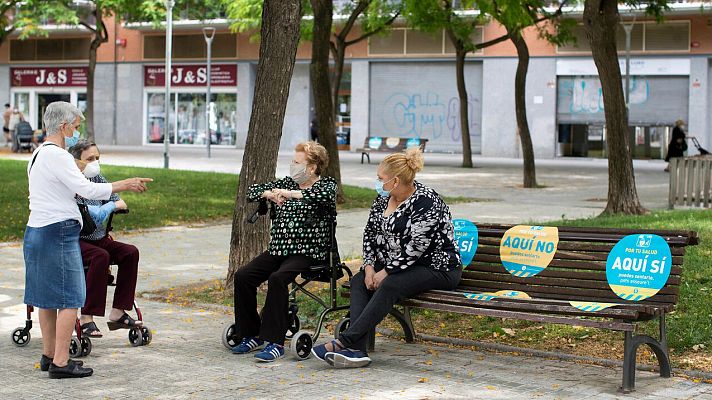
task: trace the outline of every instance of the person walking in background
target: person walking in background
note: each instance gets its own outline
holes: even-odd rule
[[[11,132],[9,128],[9,124],[12,111],[10,104],[6,102],[5,109],[3,113],[3,130],[6,142],[6,147],[10,145],[12,138]]]
[[[669,144],[668,145],[668,151],[665,160],[668,164],[665,169],[666,172],[669,172],[669,162],[671,158],[679,158],[684,156],[684,152],[686,151],[688,147],[686,141],[686,135],[684,130],[685,122],[679,118],[676,122],[672,132],[672,136]]]
[[[146,178],[132,178],[112,183],[93,183],[84,176],[75,163],[74,158],[63,148],[73,146],[79,139],[78,127],[84,117],[79,109],[67,102],[54,102],[48,105],[43,116],[43,122],[47,132],[47,141],[35,151],[27,169],[29,184],[29,203],[30,213],[23,241],[23,250],[26,270],[24,302],[39,309],[40,326],[42,333],[43,352],[40,361],[40,370],[49,372],[49,378],[80,378],[92,375],[93,369],[84,367],[82,362],[69,359],[69,345],[78,310],[85,302],[85,281],[79,239],[82,222],[82,217],[75,199],[75,194],[90,199],[109,199],[112,193],[124,191],[143,192],[147,190],[146,183],[153,180]]]

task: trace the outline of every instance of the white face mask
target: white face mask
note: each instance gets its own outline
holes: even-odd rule
[[[98,160],[92,162],[87,164],[83,171],[83,174],[88,178],[92,178],[97,176],[100,172],[100,165]]]
[[[301,184],[309,180],[309,175],[307,171],[307,166],[294,163],[290,164],[290,176],[297,184]]]

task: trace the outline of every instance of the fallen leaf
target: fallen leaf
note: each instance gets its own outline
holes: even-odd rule
[[[510,336],[515,336],[515,330],[510,328],[503,328],[501,329],[505,332],[504,333]]]
[[[428,382],[428,378],[422,377],[423,378],[419,378],[418,381],[420,383],[426,383]]]
[[[428,360],[424,363],[427,365],[431,365],[433,364],[432,360]]]
[[[492,390],[497,390],[497,388],[493,386],[489,385],[485,387],[487,388],[485,389]]]

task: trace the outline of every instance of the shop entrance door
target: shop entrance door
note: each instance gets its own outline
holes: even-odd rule
[[[68,93],[37,93],[37,115],[38,127],[41,127],[43,124],[43,117],[46,107],[51,103],[56,101],[60,101],[71,102],[71,95]]]

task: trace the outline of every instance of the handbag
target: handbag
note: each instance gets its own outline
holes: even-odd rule
[[[93,233],[97,228],[96,224],[93,219],[86,204],[77,204],[82,218],[82,228],[80,232],[80,236],[87,236]]]

